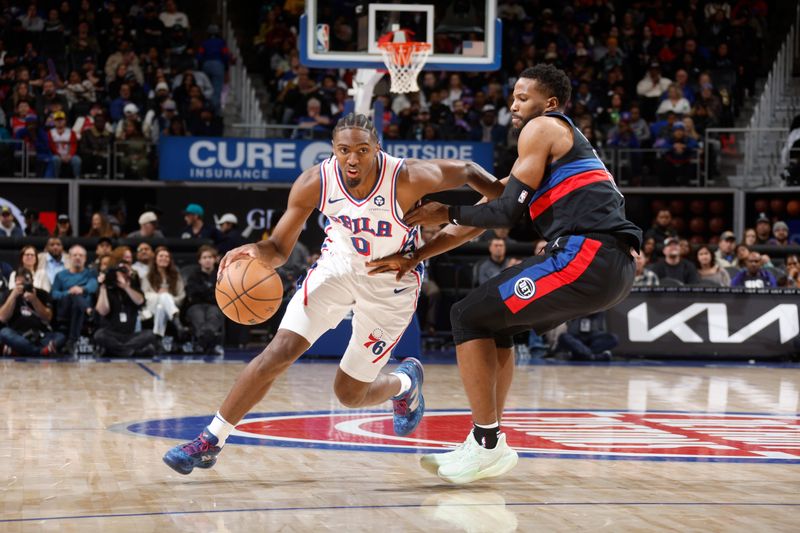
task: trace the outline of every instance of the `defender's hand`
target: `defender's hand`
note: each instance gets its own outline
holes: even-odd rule
[[[383,258],[371,261],[366,263],[367,267],[373,269],[368,272],[368,275],[373,275],[385,272],[397,271],[396,280],[400,281],[408,272],[412,270],[418,265],[419,261],[415,259],[404,256],[400,254],[394,254]]]
[[[448,206],[437,202],[433,201],[424,204],[411,210],[404,218],[404,222],[409,226],[425,225],[439,225],[449,223],[448,212]]]

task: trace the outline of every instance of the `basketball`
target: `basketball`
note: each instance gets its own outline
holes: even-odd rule
[[[778,198],[773,198],[770,202],[770,209],[774,215],[782,215],[784,211],[785,207],[785,200]]]
[[[691,200],[689,208],[692,214],[697,215],[701,215],[705,212],[706,204],[704,200]]]
[[[216,302],[224,314],[231,320],[240,324],[251,325],[262,323],[274,315],[281,303],[283,292],[282,282],[275,270],[255,259],[246,258],[235,261],[228,265],[221,279],[217,282],[215,292]]]

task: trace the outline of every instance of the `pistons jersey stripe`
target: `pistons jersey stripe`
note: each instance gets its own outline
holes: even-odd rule
[[[592,170],[572,176],[562,181],[557,185],[549,189],[541,195],[537,193],[538,197],[533,200],[530,205],[530,215],[532,220],[537,218],[551,207],[558,201],[576,190],[591,184],[611,180],[611,177],[604,168],[603,170]]]
[[[498,289],[506,305],[512,313],[517,313],[531,303],[549,294],[558,289],[574,282],[583,274],[594,259],[601,246],[600,241],[579,236],[571,236],[568,240],[563,252],[558,253],[543,262],[527,268],[513,278],[499,286]],[[515,289],[516,284],[525,278],[533,282],[534,288],[532,295],[527,298],[521,298]]]

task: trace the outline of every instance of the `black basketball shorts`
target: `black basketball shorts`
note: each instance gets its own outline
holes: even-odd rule
[[[624,299],[630,291],[635,273],[635,263],[630,251],[630,245],[614,236],[602,234],[590,234],[561,237],[548,244],[543,255],[534,256],[513,267],[508,268],[484,284],[476,288],[451,308],[451,325],[456,345],[470,340],[494,338],[497,346],[507,348],[513,345],[512,336],[528,330],[541,334],[567,321],[612,307]]]

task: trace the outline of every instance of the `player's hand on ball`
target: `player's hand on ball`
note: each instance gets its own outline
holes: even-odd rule
[[[435,201],[431,201],[413,209],[404,216],[404,221],[408,226],[427,225],[441,225],[449,222],[448,213],[448,206]]]
[[[218,272],[218,280],[222,278],[226,268],[235,261],[244,257],[248,257],[254,259],[264,259],[260,257],[260,252],[256,244],[251,243],[233,249],[226,253],[220,262]]]
[[[367,262],[366,266],[372,269],[367,274],[372,275],[387,272],[397,271],[396,280],[400,281],[408,272],[412,270],[418,265],[419,261],[411,257],[407,257],[398,253],[383,258]]]

